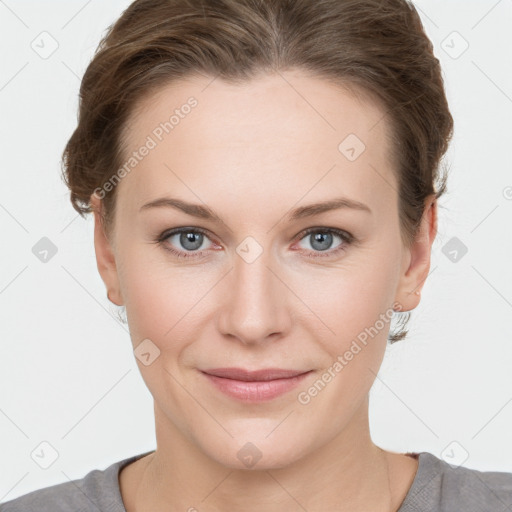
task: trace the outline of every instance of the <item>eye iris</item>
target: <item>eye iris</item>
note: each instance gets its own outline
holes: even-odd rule
[[[189,250],[195,250],[199,248],[202,244],[202,239],[203,235],[200,233],[182,232],[180,238],[180,243],[184,247]],[[192,247],[186,245],[190,242],[192,243]]]
[[[328,233],[317,233],[311,236],[313,237],[312,239],[312,247],[318,250],[322,251],[327,249],[331,246],[332,240],[332,234]],[[315,245],[313,242],[320,242],[320,247],[315,247]],[[326,242],[327,239],[327,244]]]

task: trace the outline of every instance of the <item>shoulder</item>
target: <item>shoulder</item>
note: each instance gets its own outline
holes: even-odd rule
[[[113,463],[104,470],[95,469],[86,474],[83,478],[61,483],[30,492],[12,500],[0,504],[0,512],[99,512],[125,512],[119,488],[118,474],[122,468],[146,454],[139,454]]]
[[[512,505],[512,473],[489,471],[481,471],[461,466],[454,466],[428,452],[420,452],[419,457],[419,465],[414,481],[398,512],[434,511],[439,512],[457,512],[461,510],[468,512],[500,512],[509,509]]]

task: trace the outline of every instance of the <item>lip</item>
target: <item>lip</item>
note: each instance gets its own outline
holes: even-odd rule
[[[247,402],[260,402],[274,399],[290,391],[298,385],[312,370],[306,371],[275,368],[270,368],[252,371],[247,370],[240,368],[214,368],[216,369],[201,370],[201,373],[218,389],[228,396]]]

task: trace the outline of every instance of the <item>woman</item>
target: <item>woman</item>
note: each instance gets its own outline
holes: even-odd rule
[[[74,207],[82,214],[94,212],[97,265],[111,302],[125,307],[135,356],[143,378],[154,399],[157,449],[116,462],[104,471],[91,471],[83,479],[38,490],[2,505],[2,511],[252,511],[502,511],[512,504],[512,474],[477,471],[449,464],[429,453],[393,453],[376,446],[370,437],[367,398],[385,353],[391,317],[415,309],[429,271],[431,248],[437,232],[437,201],[446,188],[446,177],[437,172],[454,130],[438,63],[414,7],[404,0],[222,0],[206,3],[199,0],[136,0],[108,32],[82,80],[79,124],[64,151],[65,177]],[[406,330],[389,336],[391,343],[404,339]]]

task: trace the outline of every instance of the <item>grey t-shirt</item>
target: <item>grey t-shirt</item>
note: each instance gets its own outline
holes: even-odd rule
[[[412,484],[398,512],[512,512],[512,473],[502,472],[484,472],[459,466],[455,467],[427,452],[420,452],[418,469]],[[58,484],[34,491],[4,503],[0,505],[0,512],[126,512],[120,493],[118,475],[123,467],[150,453],[146,452],[114,463],[104,470],[93,470],[80,479]]]

